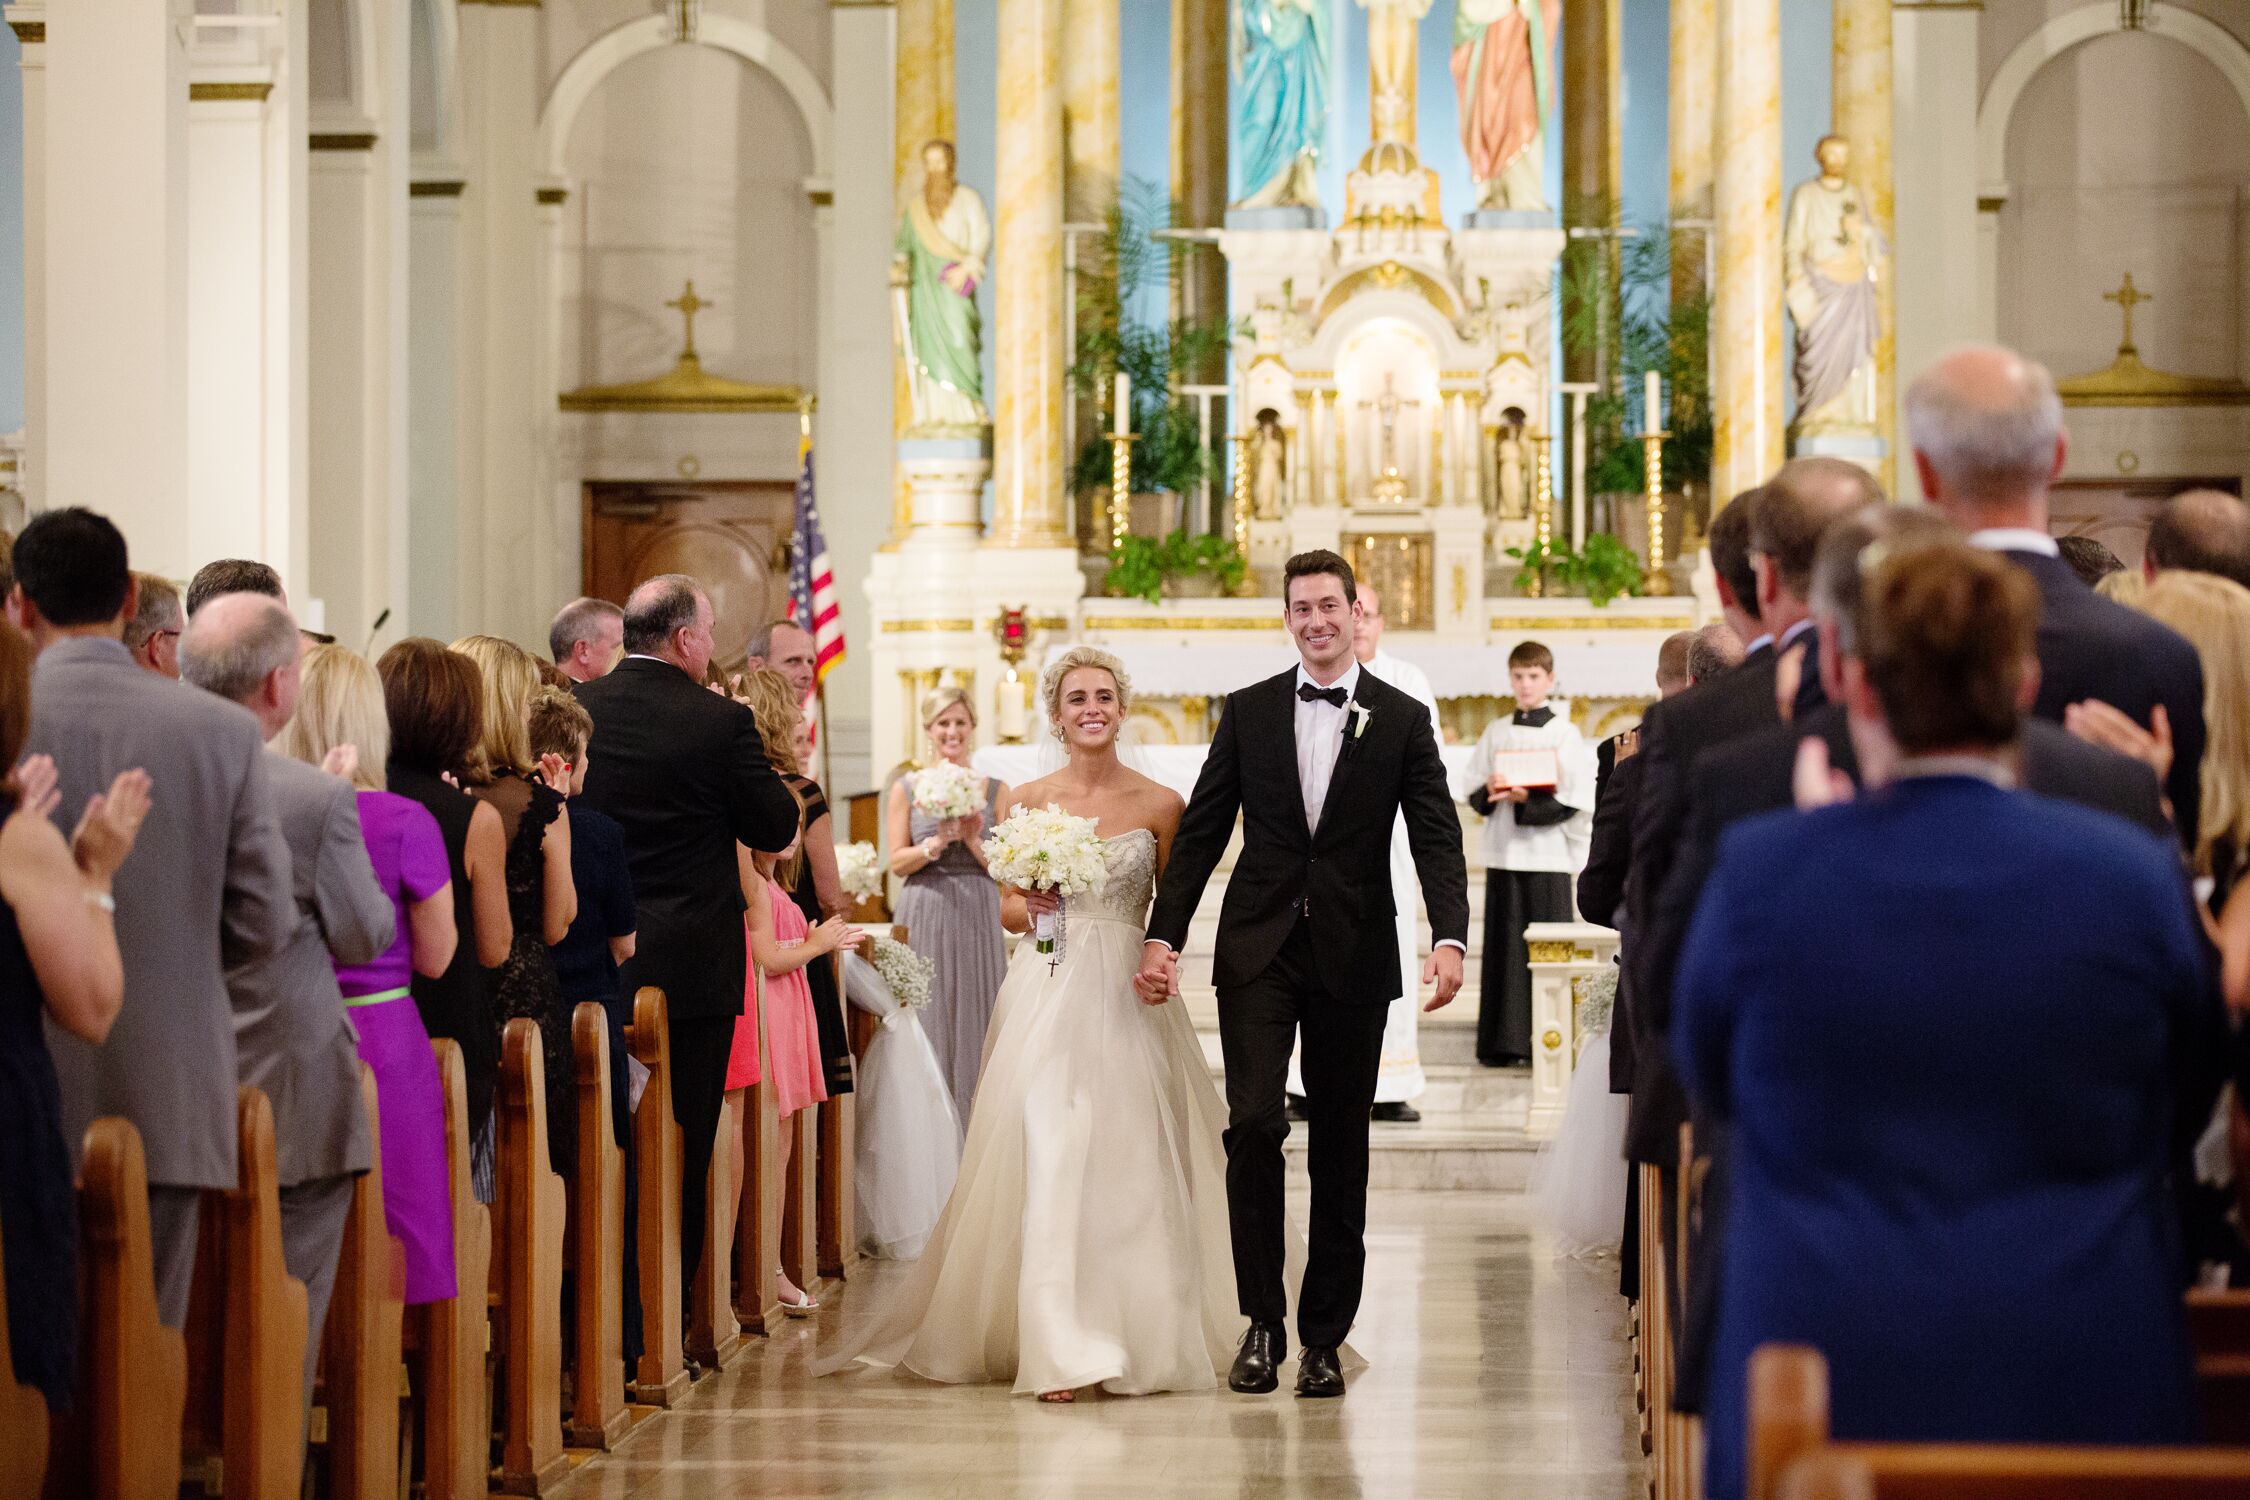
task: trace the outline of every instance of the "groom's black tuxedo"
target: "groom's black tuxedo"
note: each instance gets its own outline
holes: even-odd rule
[[[1325,987],[1338,1000],[1381,1008],[1402,991],[1388,852],[1394,816],[1402,811],[1434,938],[1467,942],[1469,911],[1460,826],[1425,706],[1361,669],[1354,700],[1369,711],[1363,735],[1351,737],[1355,715],[1347,709],[1340,748],[1317,829],[1308,833],[1295,750],[1296,669],[1230,695],[1178,833],[1147,933],[1180,951],[1203,889],[1231,839],[1238,810],[1245,842],[1224,901],[1213,982],[1221,992],[1249,983],[1268,967],[1299,920],[1306,918]]]
[[[1279,1325],[1285,1317],[1284,1088],[1292,1046],[1301,1037],[1309,1126],[1312,1197],[1307,1268],[1298,1301],[1298,1332],[1307,1347],[1335,1347],[1350,1329],[1362,1289],[1369,1122],[1388,1003],[1413,977],[1400,975],[1389,858],[1393,820],[1402,810],[1434,937],[1465,943],[1469,913],[1461,832],[1426,707],[1362,669],[1337,724],[1341,741],[1316,825],[1309,831],[1298,750],[1298,674],[1295,670],[1230,695],[1193,796],[1181,822],[1148,928],[1149,937],[1183,949],[1195,907],[1241,816],[1245,840],[1222,907],[1215,964],[1229,1119],[1225,1140],[1232,1244],[1241,1311],[1255,1322]]]

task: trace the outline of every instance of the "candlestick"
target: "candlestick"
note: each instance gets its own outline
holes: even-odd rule
[[[1113,474],[1110,518],[1111,528],[1110,549],[1113,555],[1120,550],[1130,530],[1130,481],[1131,445],[1138,440],[1138,436],[1121,430],[1112,435]],[[1120,374],[1121,390],[1124,377]]]
[[[1670,593],[1666,563],[1664,530],[1665,510],[1663,486],[1662,453],[1665,433],[1652,430],[1643,437],[1648,546],[1643,588],[1652,595],[1661,588],[1664,593]]]
[[[1119,369],[1116,373],[1114,381],[1114,408],[1115,424],[1112,434],[1123,434],[1131,431],[1131,386],[1129,377],[1126,371]]]
[[[1233,482],[1231,491],[1233,536],[1238,549],[1246,560],[1249,554],[1250,539],[1249,535],[1252,512],[1251,477],[1249,471],[1249,434],[1238,434],[1230,438],[1235,450]]]
[[[1645,373],[1644,433],[1653,434],[1662,430],[1661,413],[1661,377],[1659,371],[1652,368]]]
[[[1530,434],[1536,450],[1534,505],[1536,528],[1535,550],[1541,564],[1532,582],[1531,595],[1538,598],[1544,595],[1547,565],[1553,538],[1553,482],[1550,434],[1541,431]]]
[[[997,709],[997,728],[1002,743],[1022,743],[1026,737],[1028,726],[1028,708],[1025,683],[1020,671],[1013,663],[1006,668],[999,686]]]

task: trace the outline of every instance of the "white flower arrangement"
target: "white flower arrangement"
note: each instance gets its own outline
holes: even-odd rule
[[[880,896],[884,887],[884,871],[873,844],[865,840],[837,844],[836,857],[839,881],[845,893],[860,901],[870,900]]]
[[[1042,808],[1020,807],[998,825],[984,841],[988,870],[996,880],[1025,889],[1050,890],[1065,898],[1099,889],[1106,880],[1108,863],[1096,820],[1067,814],[1057,805]],[[1038,953],[1054,954],[1059,934],[1059,914],[1040,916],[1035,931]]]
[[[940,762],[914,773],[913,806],[932,818],[946,820],[968,816],[981,811],[983,804],[979,779],[972,770],[949,762]]]
[[[890,991],[902,1012],[916,1010],[928,1005],[935,964],[906,945],[885,934],[875,934],[872,939],[869,955],[870,963]]]

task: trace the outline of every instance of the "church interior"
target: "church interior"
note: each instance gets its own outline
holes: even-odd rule
[[[2137,570],[2152,514],[2185,488],[2250,497],[2250,13],[2242,0],[7,0],[0,94],[0,527],[77,504],[115,519],[139,569],[183,582],[214,557],[270,562],[303,625],[373,658],[404,637],[502,636],[542,656],[557,607],[683,572],[706,586],[729,669],[801,595],[819,615],[818,777],[850,838],[884,844],[883,799],[931,750],[925,704],[958,689],[980,773],[1019,785],[1059,763],[1035,686],[1050,660],[1094,645],[1131,671],[1127,744],[1150,776],[1192,791],[1229,692],[1291,666],[1281,574],[1293,554],[1336,551],[1381,599],[1384,647],[1426,678],[1449,776],[1511,700],[1508,652],[1534,638],[1551,651],[1557,706],[1590,746],[1640,721],[1661,643],[1722,617],[1706,536],[1728,503],[1796,456],[1844,458],[1902,501],[1923,494],[1901,413],[1906,386],[1957,345],[2006,344],[2054,372],[2071,434],[2052,530],[2096,539]],[[742,1246],[660,1304],[688,1322],[613,1396],[555,1326],[504,1309],[560,1293],[559,1181],[492,1206],[495,1376],[436,1354],[487,1334],[406,1313],[408,1394],[391,1403],[402,1337],[325,1380],[308,1431],[327,1494],[662,1496],[1700,1496],[1696,1429],[1665,1388],[1666,1313],[1617,1297],[1620,1255],[1566,1256],[1535,1224],[1527,1189],[1559,1127],[1615,931],[1570,918],[1531,929],[1532,1053],[1501,1068],[1480,1063],[1475,996],[1419,1019],[1417,1124],[1375,1126],[1360,1378],[1345,1402],[1248,1401],[1221,1390],[1046,1408],[991,1388],[812,1373],[856,1299],[901,1273],[854,1241],[848,1107],[750,1130],[750,1194],[712,1208]],[[196,1400],[191,1326],[187,1483],[278,1496]],[[1215,891],[1179,957],[1182,998],[1218,1075]],[[827,1309],[800,1321],[759,1290],[775,1255]],[[620,1142],[647,1178],[677,1145]],[[1291,1203],[1307,1202],[1303,1134],[1290,1138]],[[390,1413],[367,1434],[344,1408],[354,1397]],[[2163,1494],[2250,1494],[2241,1476]],[[105,1474],[86,1494],[157,1494]],[[665,1245],[629,1213],[609,1231]]]

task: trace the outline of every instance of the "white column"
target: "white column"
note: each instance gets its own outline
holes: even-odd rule
[[[1979,9],[1900,3],[1894,6],[1894,170],[1896,227],[1895,278],[1898,378],[1901,390],[1955,343],[1992,336],[1991,311],[1983,299],[1976,152]],[[1911,461],[1897,466],[1902,498],[1919,499],[1919,482]],[[1900,443],[1908,442],[1901,423]]]
[[[43,0],[5,5],[5,17],[18,36],[22,99],[24,326],[24,390],[25,442],[18,481],[29,509],[36,511],[46,504],[46,254],[46,6]]]
[[[887,527],[893,487],[893,361],[888,280],[893,226],[893,72],[896,12],[889,6],[834,6],[829,9],[836,123],[826,249],[821,259],[822,334],[817,378],[816,473],[832,564],[839,581],[864,578]],[[848,654],[828,679],[830,770],[837,787],[868,786],[890,764],[871,765],[869,719],[875,696],[873,617],[862,589],[841,589]]]
[[[460,420],[458,368],[464,330],[459,312],[463,180],[455,173],[417,173],[409,204],[408,506],[409,538],[406,626],[416,633],[449,640],[463,634],[466,617],[459,609],[458,425]]]
[[[88,505],[109,515],[126,532],[137,566],[184,577],[195,563],[187,539],[187,152],[189,0],[72,0],[66,25],[57,26],[46,45],[46,179],[69,187],[45,199],[44,296],[28,299],[44,303],[45,501]]]
[[[1780,0],[1720,0],[1717,17],[1720,72],[1715,191],[1716,276],[1711,313],[1714,407],[1713,510],[1772,475],[1784,458],[1783,286],[1781,244]]]

